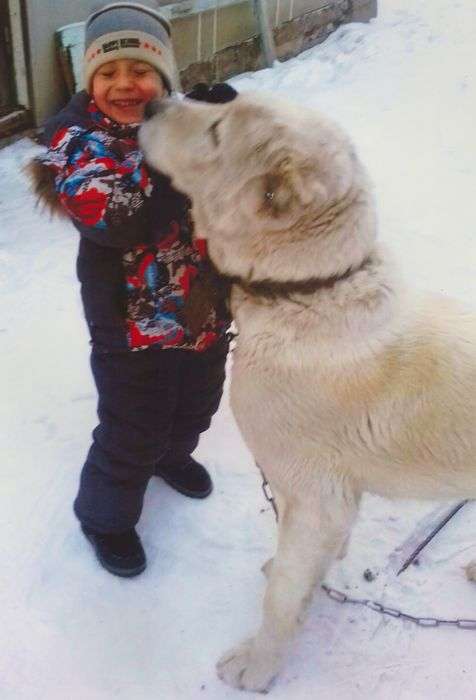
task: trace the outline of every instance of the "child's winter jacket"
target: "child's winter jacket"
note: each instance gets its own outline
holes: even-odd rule
[[[168,178],[149,171],[137,145],[137,126],[120,125],[102,114],[85,91],[74,96],[66,107],[46,123],[45,136],[49,151],[39,159],[54,173],[56,190],[63,206],[81,235],[77,267],[85,313],[93,344],[100,351],[154,348],[179,348],[202,351],[214,344],[226,331],[229,316],[220,301],[208,307],[198,326],[187,321],[186,304],[193,283],[199,281],[202,268],[206,265],[206,252],[200,241],[192,242],[189,199],[173,189]]]

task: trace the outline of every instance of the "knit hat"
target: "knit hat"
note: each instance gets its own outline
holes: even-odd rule
[[[91,81],[94,74],[99,67],[107,62],[119,59],[135,59],[149,63],[161,74],[170,92],[179,88],[179,81],[170,36],[171,32],[169,22],[158,12],[146,6],[132,2],[116,2],[107,5],[91,14],[85,22],[84,86],[90,92]]]

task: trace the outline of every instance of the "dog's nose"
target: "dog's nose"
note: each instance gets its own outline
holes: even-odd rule
[[[146,121],[150,119],[156,115],[164,113],[168,109],[170,105],[169,100],[165,98],[166,99],[153,99],[146,103],[144,111],[144,118]]]

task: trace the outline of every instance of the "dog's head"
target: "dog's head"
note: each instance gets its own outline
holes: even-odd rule
[[[149,113],[149,118],[140,130],[140,143],[151,166],[171,177],[175,186],[191,197],[197,235],[207,239],[211,257],[221,271],[249,279],[299,280],[308,277],[336,275],[360,264],[371,248],[375,235],[373,207],[366,177],[347,136],[334,124],[318,112],[278,100],[273,96],[244,94],[224,106],[173,100],[160,101]]]

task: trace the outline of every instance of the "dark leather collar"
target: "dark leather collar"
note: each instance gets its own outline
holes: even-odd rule
[[[244,278],[219,273],[222,282],[231,286],[235,284],[248,294],[257,297],[261,297],[272,300],[279,298],[290,298],[293,294],[306,295],[310,295],[322,289],[330,289],[337,283],[349,278],[353,274],[366,266],[371,258],[365,258],[357,268],[351,267],[342,274],[325,278],[313,277],[302,280],[295,281],[291,280],[287,281],[276,281],[268,279],[252,281],[249,281]]]

